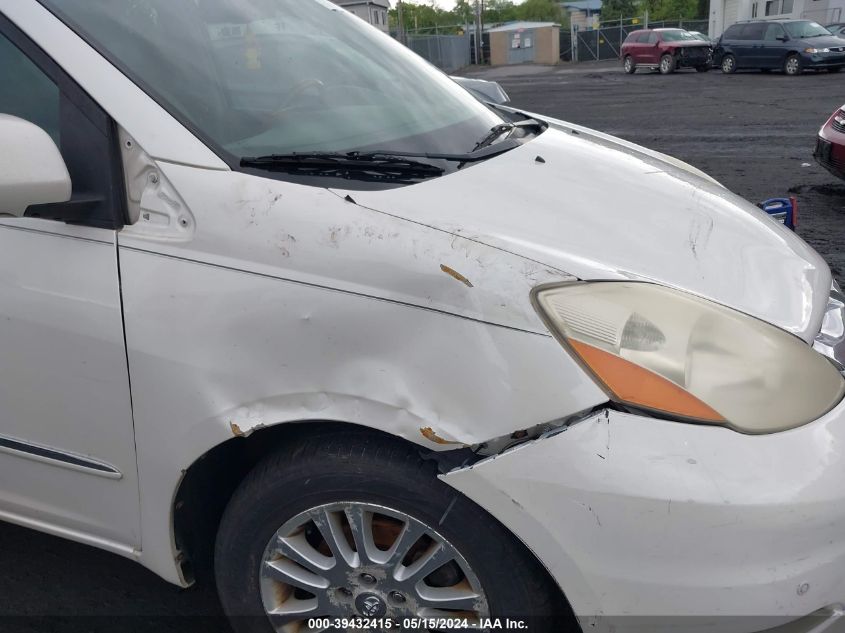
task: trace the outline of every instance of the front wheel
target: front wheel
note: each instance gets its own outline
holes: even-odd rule
[[[391,439],[354,431],[336,432],[312,438],[268,457],[251,472],[232,497],[219,527],[215,555],[216,578],[222,604],[237,633],[264,633],[312,630],[309,619],[389,618],[394,623],[436,613],[477,626],[487,618],[509,618],[524,621],[529,632],[578,631],[576,622],[561,593],[526,548],[487,512],[439,480],[434,462],[422,460],[416,447]]]
[[[623,66],[624,72],[628,74],[632,74],[636,71],[636,67],[634,62],[631,56],[628,55],[624,57]]]
[[[736,60],[734,56],[730,54],[723,56],[721,63],[721,69],[723,73],[727,74],[731,74],[736,72]]]
[[[665,54],[660,58],[659,70],[661,74],[669,74],[675,71],[676,62],[673,56],[669,54]]]
[[[790,54],[787,58],[784,64],[784,71],[786,75],[793,76],[800,75],[803,71],[803,65],[800,56],[796,54]]]

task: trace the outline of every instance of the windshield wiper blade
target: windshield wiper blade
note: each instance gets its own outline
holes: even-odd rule
[[[443,168],[423,161],[413,160],[406,156],[392,155],[387,153],[337,152],[304,152],[302,153],[277,154],[255,157],[243,157],[240,162],[241,166],[296,174],[320,176],[332,176],[347,179],[382,181],[407,182],[440,176],[446,172]]]
[[[473,149],[471,153],[492,145],[496,140],[504,134],[509,133],[516,127],[512,124],[504,123],[493,127],[486,136],[479,141]]]

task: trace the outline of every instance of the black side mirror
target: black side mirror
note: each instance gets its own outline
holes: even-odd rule
[[[776,39],[782,42],[786,42],[789,41],[790,38],[788,36],[784,35],[784,36],[777,37]]]

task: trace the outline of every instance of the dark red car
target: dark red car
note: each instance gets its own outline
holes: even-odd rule
[[[845,104],[834,112],[819,132],[814,153],[816,161],[837,177],[845,179]]]
[[[645,29],[631,32],[623,43],[620,54],[625,72],[631,74],[639,67],[657,69],[663,74],[669,74],[680,68],[694,68],[699,72],[706,72],[710,68],[712,60],[712,49],[710,43],[702,40],[685,30],[676,28],[660,28],[656,29]]]

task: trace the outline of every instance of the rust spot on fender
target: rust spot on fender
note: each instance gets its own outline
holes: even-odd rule
[[[445,273],[464,284],[468,287],[472,288],[473,284],[464,276],[453,269],[445,265],[441,264],[440,269]]]
[[[460,442],[456,441],[452,441],[442,438],[430,427],[425,427],[420,429],[421,434],[427,439],[432,442],[442,445],[464,445]]]

